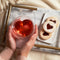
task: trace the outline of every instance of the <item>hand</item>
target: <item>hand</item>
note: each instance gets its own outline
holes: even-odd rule
[[[7,41],[7,46],[13,50],[11,51],[15,51],[16,47],[16,43],[14,38],[11,32],[11,26],[9,26],[9,30],[7,36],[6,35]]]
[[[29,41],[26,42],[24,46],[20,49],[17,50],[17,54],[21,54],[19,55],[23,56],[27,57],[29,52],[32,48],[34,45],[36,39],[38,35],[38,29],[36,24],[35,27],[35,32],[34,33],[29,40]]]

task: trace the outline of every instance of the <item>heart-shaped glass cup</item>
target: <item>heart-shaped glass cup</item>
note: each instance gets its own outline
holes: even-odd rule
[[[18,47],[18,45],[20,44],[21,47],[21,42],[23,42],[23,43],[26,42],[27,40],[29,40],[30,37],[31,37],[32,34],[34,33],[34,23],[33,23],[33,19],[29,18],[28,16],[21,16],[17,18],[12,22],[11,27],[12,28],[12,33],[14,37],[16,38],[17,46]],[[20,41],[18,42],[18,41]],[[25,41],[23,42],[23,41]],[[20,42],[20,43],[19,43]]]

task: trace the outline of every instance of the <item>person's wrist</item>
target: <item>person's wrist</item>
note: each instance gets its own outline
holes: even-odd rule
[[[9,47],[5,47],[8,49],[13,52],[15,51],[15,50]]]
[[[17,60],[27,60],[27,57],[19,55],[19,56],[16,57]]]
[[[20,56],[24,56],[26,57],[29,56],[25,53],[21,53]]]
[[[22,55],[20,52],[16,54],[16,59],[19,60],[19,59],[22,60],[27,60],[27,55],[26,57],[23,53]]]
[[[19,56],[23,56],[27,57],[28,55],[25,53],[20,52],[22,51],[16,51],[16,55]]]
[[[8,47],[5,48],[7,51],[8,52],[12,54],[15,52],[10,48]]]

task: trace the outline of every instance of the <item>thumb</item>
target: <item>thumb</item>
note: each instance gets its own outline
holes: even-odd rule
[[[33,35],[31,37],[27,43],[28,44],[34,44],[36,39],[38,35],[38,29],[36,24],[35,27],[35,31]]]

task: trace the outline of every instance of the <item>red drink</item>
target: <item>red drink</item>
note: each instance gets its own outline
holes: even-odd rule
[[[14,26],[13,31],[17,33],[19,35],[23,37],[25,37],[29,35],[33,32],[33,24],[31,20],[27,19],[26,19],[22,21],[20,19],[16,20],[16,22],[14,24]]]

